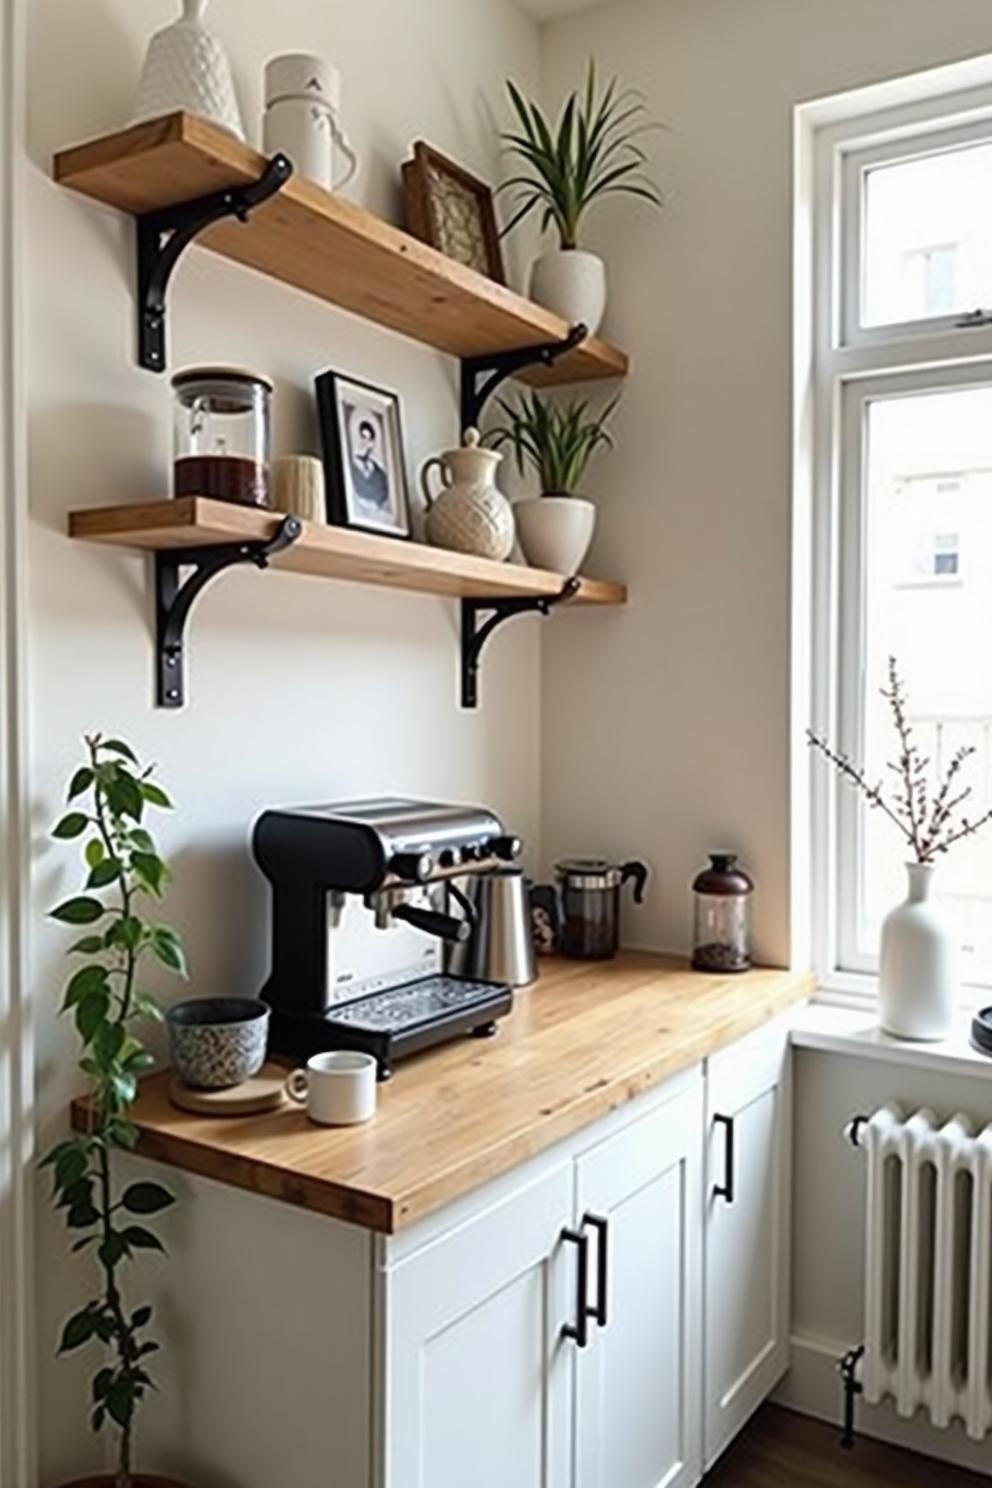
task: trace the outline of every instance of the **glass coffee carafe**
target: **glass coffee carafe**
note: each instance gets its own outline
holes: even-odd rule
[[[258,374],[233,368],[207,367],[182,370],[171,379],[174,395],[174,495],[208,497],[249,506],[267,506],[269,502],[270,415],[272,383]]]
[[[714,973],[735,973],[750,969],[750,902],[754,886],[750,876],[738,865],[737,856],[729,852],[711,853],[709,867],[699,873],[693,883],[694,903],[693,969]]]
[[[562,955],[580,959],[611,959],[619,949],[620,890],[628,880],[633,882],[635,903],[642,903],[648,874],[647,866],[636,859],[617,866],[602,859],[568,859],[555,864],[558,911],[557,946]]]

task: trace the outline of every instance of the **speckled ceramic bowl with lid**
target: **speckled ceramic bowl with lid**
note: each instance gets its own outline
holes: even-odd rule
[[[173,1068],[185,1084],[196,1089],[215,1090],[235,1087],[259,1073],[265,1058],[270,1014],[269,1006],[257,1000],[230,997],[189,1000],[169,1008],[166,1013]]]

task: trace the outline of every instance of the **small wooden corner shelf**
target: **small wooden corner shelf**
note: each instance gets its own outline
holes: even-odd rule
[[[205,228],[196,240],[214,252],[441,351],[468,360],[566,340],[571,328],[558,316],[451,259],[358,206],[295,174],[273,195],[253,208],[246,222],[228,216]],[[252,188],[267,170],[267,158],[209,122],[184,113],[175,113],[64,151],[55,156],[54,179],[62,185],[141,218],[231,188]],[[529,383],[545,385],[626,375],[629,361],[622,350],[591,336],[552,363],[529,366],[517,374]]]
[[[565,577],[545,570],[474,557],[415,543],[322,524],[302,523],[302,536],[272,559],[272,567],[316,576],[460,599],[554,599],[560,594]],[[127,504],[75,511],[69,514],[69,535],[74,538],[132,550],[186,554],[232,544],[269,542],[278,534],[281,515],[195,496],[144,504]],[[626,602],[626,587],[613,581],[582,578],[571,603],[617,606]]]
[[[161,707],[180,708],[185,702],[185,631],[191,605],[208,582],[232,566],[251,564],[263,569],[271,565],[299,573],[457,599],[461,602],[461,700],[464,708],[477,706],[480,652],[495,628],[505,620],[530,611],[546,615],[558,604],[621,605],[627,601],[626,587],[613,581],[568,576],[525,566],[498,562],[344,528],[306,522],[278,513],[246,508],[198,497],[80,510],[69,514],[69,533],[72,538],[154,555],[155,565],[157,700]]]

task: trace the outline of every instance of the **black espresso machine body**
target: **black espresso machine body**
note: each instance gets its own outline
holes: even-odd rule
[[[512,1004],[512,991],[505,985],[444,974],[442,946],[465,940],[472,932],[472,905],[459,885],[468,876],[503,867],[519,854],[520,844],[488,809],[387,798],[364,801],[265,811],[256,823],[253,836],[254,853],[272,888],[272,972],[260,995],[272,1007],[270,1045],[274,1052],[301,1057],[336,1048],[359,1048],[375,1054],[383,1078],[397,1059],[463,1033],[491,1033]]]

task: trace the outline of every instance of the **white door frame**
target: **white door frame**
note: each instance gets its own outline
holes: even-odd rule
[[[23,219],[25,6],[22,0],[0,0],[0,1482],[4,1488],[34,1488],[35,1468],[32,1236],[33,1104],[33,1061],[28,997],[26,924],[29,877],[26,789],[24,624],[26,496],[25,465],[25,412],[20,327],[23,281],[19,240]]]

